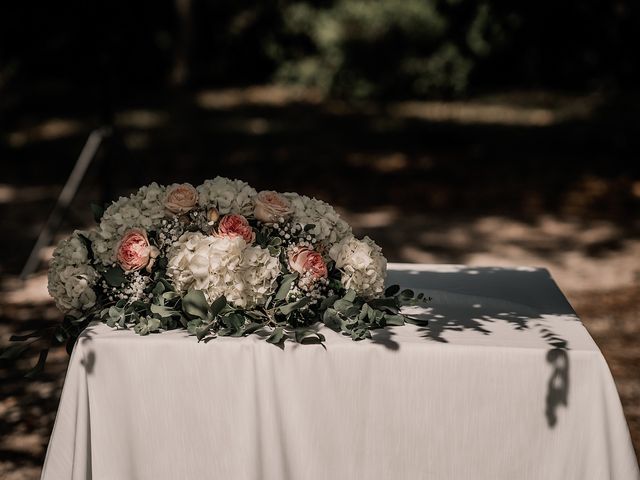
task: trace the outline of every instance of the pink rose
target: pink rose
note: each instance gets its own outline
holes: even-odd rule
[[[197,204],[198,200],[198,194],[195,188],[190,183],[185,183],[183,184],[174,184],[168,187],[167,189],[165,201],[165,208],[170,212],[177,215],[186,213],[193,209]]]
[[[307,247],[301,246],[297,246],[290,249],[288,253],[288,259],[291,270],[300,274],[301,275],[308,275],[313,281],[321,278],[326,278],[328,275],[327,267],[320,253]]]
[[[146,231],[142,229],[131,229],[124,234],[117,248],[117,260],[120,266],[127,272],[140,270],[145,267],[150,271],[159,252],[157,248],[150,245],[148,239]]]
[[[218,225],[218,235],[223,236],[239,236],[243,238],[248,245],[255,240],[255,233],[244,216],[237,214],[230,214],[222,217]]]
[[[287,198],[277,192],[271,191],[260,191],[255,198],[254,216],[258,220],[269,223],[276,222],[281,218],[288,218],[293,212],[291,204]]]

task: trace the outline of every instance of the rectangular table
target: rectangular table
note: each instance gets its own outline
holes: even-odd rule
[[[429,327],[403,326],[376,332],[373,339],[357,342],[322,327],[326,346],[286,344],[284,351],[254,336],[243,338],[218,338],[204,344],[178,330],[144,337],[95,323],[81,335],[71,358],[42,476],[45,480],[274,479],[316,479],[555,480],[638,480],[640,474],[616,388],[604,357],[546,270],[530,268],[471,268],[466,266],[390,264],[388,282],[425,292],[433,298],[427,309],[412,309],[411,313],[430,320]]]

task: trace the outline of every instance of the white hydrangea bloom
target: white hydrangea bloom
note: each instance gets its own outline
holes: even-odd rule
[[[311,232],[315,235],[318,240],[327,242],[333,244],[340,241],[351,234],[351,228],[347,222],[342,219],[332,206],[323,201],[319,200],[295,193],[285,193],[284,195],[289,199],[294,209],[293,220],[294,221],[303,225],[312,224],[316,226]]]
[[[89,264],[88,251],[78,235],[87,233],[75,231],[70,238],[61,241],[54,251],[48,272],[48,291],[61,311],[74,315],[78,315],[94,306],[96,301],[96,295],[93,288],[98,278],[98,274]]]
[[[254,209],[254,198],[257,194],[256,190],[241,180],[233,180],[223,177],[218,176],[212,180],[207,180],[201,185],[197,187],[199,198],[199,204],[203,207],[216,207],[220,214],[240,214],[246,217],[252,214]]]
[[[387,262],[380,247],[368,237],[360,241],[351,235],[333,246],[329,251],[329,255],[336,263],[336,267],[342,271],[342,283],[345,288],[350,288],[366,298],[374,298],[383,294]]]
[[[202,290],[210,303],[223,294],[230,303],[237,307],[250,308],[264,303],[269,295],[273,293],[280,270],[280,266],[277,257],[272,257],[267,250],[256,246],[248,246],[241,237],[222,237],[208,236],[198,232],[188,232],[183,234],[168,252],[168,261],[167,274],[177,291],[184,293],[191,289]]]
[[[277,257],[271,256],[268,250],[257,246],[248,246],[244,252],[240,272],[244,286],[244,296],[246,300],[246,306],[264,305],[267,299],[274,291],[277,285],[276,281],[281,272],[280,269],[280,263]]]
[[[107,265],[115,263],[116,248],[121,238],[128,229],[135,228],[142,228],[148,231],[159,227],[165,215],[164,202],[165,187],[160,186],[156,182],[141,188],[135,193],[128,197],[121,197],[107,208],[104,213],[97,231],[91,233],[92,246],[96,259]]]

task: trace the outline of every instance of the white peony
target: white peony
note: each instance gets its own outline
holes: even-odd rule
[[[53,298],[58,308],[65,313],[76,315],[93,307],[96,301],[96,295],[93,288],[98,278],[98,274],[89,264],[88,252],[83,242],[78,235],[87,233],[76,231],[71,237],[60,242],[54,251],[48,273],[48,291]]]
[[[380,247],[368,237],[360,241],[351,235],[331,247],[329,255],[335,262],[337,268],[342,271],[342,283],[345,288],[352,288],[359,294],[366,298],[374,298],[380,296],[384,289],[387,262]]]
[[[339,215],[332,206],[323,201],[319,200],[295,193],[285,193],[284,196],[290,200],[294,212],[292,220],[303,225],[312,224],[316,226],[311,231],[318,240],[327,242],[333,244],[340,241],[351,234],[351,227]]]
[[[247,217],[253,214],[254,206],[254,198],[257,194],[256,190],[241,180],[233,180],[222,177],[217,177],[212,180],[208,180],[196,188],[199,195],[199,205],[206,208],[215,207],[220,214],[240,214]]]
[[[148,231],[158,228],[166,214],[164,206],[165,188],[154,183],[141,188],[129,197],[122,197],[107,208],[104,213],[97,231],[91,233],[92,248],[96,259],[107,265],[114,263],[116,258],[116,248],[121,238],[128,229],[135,228],[141,228]]]
[[[248,246],[241,236],[223,237],[208,236],[198,232],[187,232],[181,236],[168,252],[167,274],[177,291],[184,293],[191,289],[202,290],[210,303],[223,294],[235,307],[248,308],[263,304],[269,295],[273,293],[280,270],[280,265],[277,257],[272,257],[267,250],[256,246]]]

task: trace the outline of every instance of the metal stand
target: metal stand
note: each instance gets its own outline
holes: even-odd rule
[[[20,275],[21,279],[25,279],[36,270],[40,262],[40,251],[49,244],[53,236],[60,225],[83,180],[88,169],[94,160],[102,144],[113,135],[113,128],[109,126],[103,126],[92,131],[89,136],[58,198],[55,206],[42,229],[36,242],[24,266]]]

